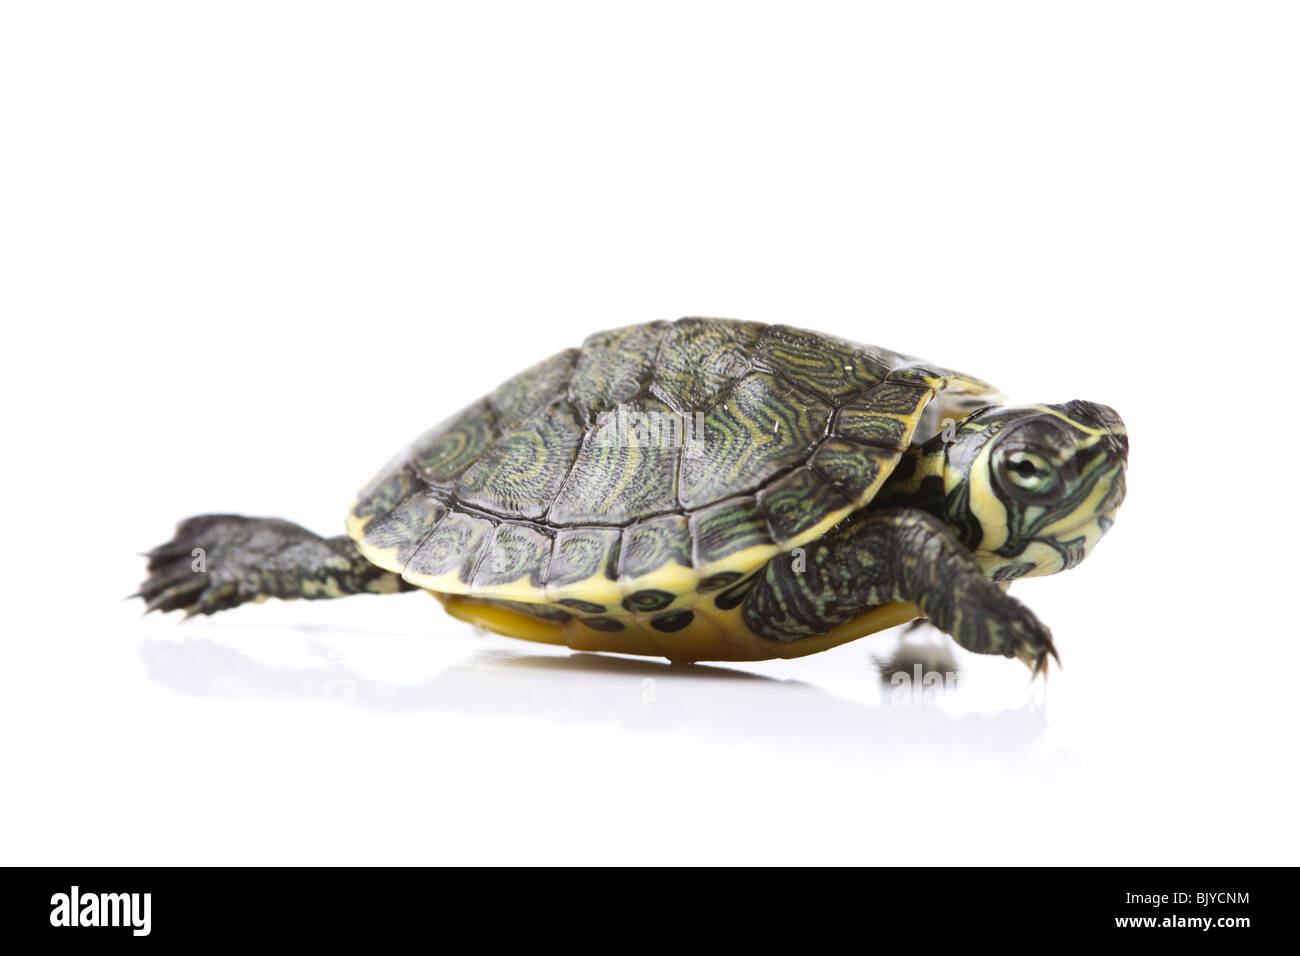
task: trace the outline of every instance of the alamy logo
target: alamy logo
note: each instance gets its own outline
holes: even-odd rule
[[[69,894],[57,893],[51,897],[50,924],[56,927],[131,927],[135,936],[149,936],[151,921],[151,893],[81,893],[78,886],[73,885]]]
[[[953,671],[941,672],[924,669],[921,663],[917,662],[913,666],[911,673],[905,670],[899,670],[891,675],[889,681],[892,686],[890,702],[893,706],[904,707],[927,707],[935,704],[940,693],[950,692],[956,689],[959,674]]]
[[[682,447],[685,457],[692,458],[700,456],[704,451],[705,413],[697,412],[692,416],[652,411],[640,411],[620,403],[613,411],[605,412],[597,417],[598,430],[593,439],[593,445],[608,447],[648,447],[671,448]]]

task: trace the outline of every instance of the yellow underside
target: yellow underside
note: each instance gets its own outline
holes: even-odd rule
[[[716,608],[708,595],[689,608],[694,612],[694,620],[679,632],[663,633],[650,627],[646,618],[620,617],[625,629],[615,632],[596,631],[575,619],[562,623],[541,620],[519,612],[460,595],[432,592],[451,615],[492,632],[520,639],[565,646],[575,650],[605,652],[666,658],[674,662],[715,661],[749,661],[798,657],[816,653],[923,616],[915,604],[896,602],[873,608],[826,634],[786,643],[762,639],[744,624],[740,607],[727,611]]]

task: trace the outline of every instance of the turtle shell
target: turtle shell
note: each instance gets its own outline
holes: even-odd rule
[[[721,319],[681,318],[604,331],[537,364],[412,442],[362,490],[348,517],[347,530],[369,560],[440,596],[462,596],[559,622],[576,618],[593,630],[620,631],[628,618],[649,621],[659,633],[686,626],[701,595],[712,595],[719,608],[742,600],[746,580],[775,555],[813,540],[873,497],[913,438],[923,411],[940,390],[981,393],[985,383],[887,351],[800,329]]]

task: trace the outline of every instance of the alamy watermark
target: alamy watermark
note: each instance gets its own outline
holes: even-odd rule
[[[889,698],[891,705],[901,707],[927,707],[935,704],[940,694],[957,690],[958,674],[954,671],[939,671],[926,669],[920,662],[915,662],[910,672],[906,670],[895,671],[889,678],[891,689]]]
[[[599,415],[593,444],[599,447],[635,447],[682,448],[685,457],[696,457],[703,453],[705,431],[704,412],[697,412],[689,416],[669,412],[641,411],[620,403],[614,410]]]
[[[73,885],[68,893],[56,893],[51,898],[50,924],[55,927],[130,927],[134,936],[149,936],[151,928],[151,893],[82,893],[77,885]]]

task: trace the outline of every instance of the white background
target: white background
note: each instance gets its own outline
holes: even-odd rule
[[[0,300],[4,339],[3,691],[0,695],[0,861],[37,864],[470,862],[1296,863],[1295,363],[1300,163],[1295,7],[1267,3],[885,4],[646,3],[6,3],[0,16]],[[1119,409],[1132,432],[1129,497],[1113,532],[1080,569],[1015,588],[1054,630],[1065,666],[1043,688],[1018,663],[957,653],[958,689],[907,707],[875,673],[898,637],[886,634],[800,661],[671,669],[661,662],[582,655],[473,633],[424,595],[255,605],[183,625],[121,600],[143,577],[142,551],[168,538],[176,518],[215,509],[286,517],[333,535],[355,490],[405,441],[524,366],[601,328],[689,313],[784,321],[925,356],[988,378],[1019,401],[1101,400]]]

